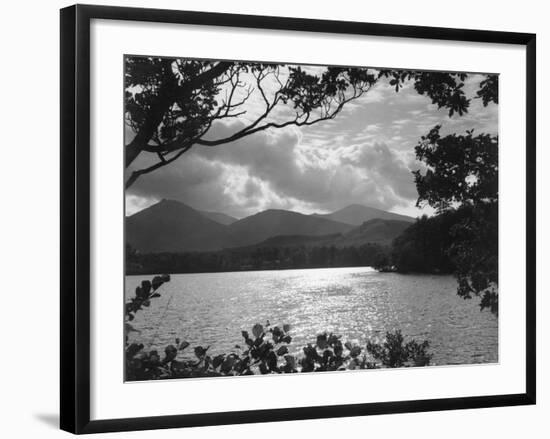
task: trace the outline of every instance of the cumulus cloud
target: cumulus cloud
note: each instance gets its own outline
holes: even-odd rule
[[[410,168],[401,157],[400,155],[393,151],[384,143],[373,143],[375,144],[360,145],[353,147],[353,153],[347,156],[342,159],[343,163],[351,163],[356,169],[361,169],[365,176],[367,178],[376,184],[379,192],[385,194],[384,199],[386,208],[394,206],[398,204],[404,204],[417,197],[412,173]]]

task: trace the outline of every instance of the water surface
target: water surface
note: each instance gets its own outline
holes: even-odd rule
[[[211,346],[209,353],[228,353],[237,344],[243,344],[241,330],[251,330],[253,323],[269,321],[274,325],[291,324],[292,350],[296,354],[308,343],[314,343],[316,334],[325,330],[342,335],[344,341],[355,341],[364,346],[367,339],[381,339],[386,331],[400,329],[406,337],[429,341],[434,364],[457,364],[491,362],[498,362],[498,319],[487,311],[480,312],[477,299],[465,300],[456,295],[456,281],[452,276],[432,275],[405,275],[394,273],[380,273],[367,267],[190,274],[171,275],[171,280],[159,289],[162,297],[152,300],[150,308],[140,311],[132,324],[140,333],[130,333],[130,340],[138,340],[148,347],[162,350],[177,337],[196,345]],[[140,281],[154,276],[126,276],[126,298],[131,297]]]

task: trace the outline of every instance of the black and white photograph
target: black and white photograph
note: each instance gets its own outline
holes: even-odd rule
[[[125,192],[125,380],[131,381],[453,365],[498,363],[498,74],[409,70],[405,68],[326,66],[127,55],[124,60]]]
[[[377,2],[203,0],[199,2],[100,0],[79,4],[31,1],[9,3],[4,15],[3,165],[2,266],[4,270],[3,331],[2,437],[52,439],[73,434],[167,439],[278,438],[362,438],[451,439],[544,437],[548,427],[550,380],[544,380],[549,344],[550,234],[548,230],[550,181],[547,127],[550,88],[542,78],[549,68],[550,29],[544,3],[530,0],[521,3],[467,0],[444,7],[436,0]]]

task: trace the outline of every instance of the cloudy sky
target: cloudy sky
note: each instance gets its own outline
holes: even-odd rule
[[[498,134],[498,106],[491,104],[484,109],[479,99],[472,99],[468,114],[448,118],[448,111],[431,104],[429,98],[419,95],[408,82],[398,93],[384,81],[378,83],[362,97],[348,104],[335,119],[304,128],[288,127],[284,129],[263,131],[235,142],[215,147],[195,146],[176,161],[152,173],[143,176],[126,192],[126,214],[130,215],[164,198],[179,200],[197,209],[222,212],[240,218],[271,208],[294,210],[302,213],[329,212],[356,203],[413,216],[432,212],[428,209],[421,210],[415,207],[417,195],[411,171],[419,169],[423,166],[415,160],[414,148],[421,136],[437,124],[443,124],[442,133],[462,133],[467,129],[494,134]],[[247,104],[247,114],[230,122],[215,124],[207,135],[213,139],[235,132],[260,111],[262,103],[258,96],[253,96]],[[483,76],[470,74],[465,87],[466,96],[473,97]],[[142,153],[126,172],[151,164],[151,154]],[[275,117],[284,117],[284,108]],[[131,134],[128,130],[126,142]]]

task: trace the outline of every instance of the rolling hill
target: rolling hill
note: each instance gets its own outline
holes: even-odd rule
[[[389,244],[406,229],[412,225],[407,221],[383,219],[377,218],[365,222],[356,228],[343,235],[335,241],[334,245],[338,247],[359,246],[369,243],[385,244]]]
[[[290,235],[300,235],[315,236],[349,232],[354,226],[324,218],[309,215],[305,215],[295,212],[283,210],[270,209],[237,221],[229,226],[235,242],[242,246],[254,244],[275,236]]]
[[[296,247],[327,247],[334,246],[339,248],[348,247],[357,247],[369,243],[373,244],[388,245],[407,228],[412,224],[406,221],[373,219],[345,233],[339,233],[315,236],[307,235],[280,235],[271,237],[265,240],[252,245],[240,248],[243,250],[254,248],[272,248],[277,247],[281,248]]]
[[[358,226],[369,220],[376,219],[394,220],[405,221],[411,223],[415,221],[415,218],[389,212],[375,208],[357,204],[353,204],[329,214],[312,214],[314,216],[353,225]]]

